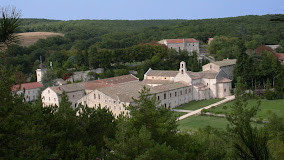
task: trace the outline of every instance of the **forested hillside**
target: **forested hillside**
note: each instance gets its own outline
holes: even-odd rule
[[[189,65],[188,68],[193,71],[198,71],[202,64],[198,64],[194,57],[179,53],[175,51],[168,50],[164,47],[150,42],[168,38],[194,38],[198,40],[202,43],[207,43],[208,38],[216,37],[209,49],[218,61],[224,58],[236,58],[239,54],[244,52],[248,49],[254,49],[258,46],[264,44],[283,44],[284,34],[284,28],[283,21],[275,21],[276,18],[284,15],[265,15],[263,16],[245,16],[215,19],[193,20],[136,20],[132,21],[124,20],[81,20],[67,21],[36,19],[21,19],[21,24],[17,32],[30,32],[32,31],[64,33],[65,37],[52,37],[42,40],[29,47],[11,46],[6,50],[7,62],[1,62],[6,63],[16,66],[20,72],[26,74],[33,73],[38,66],[40,55],[46,65],[53,61],[54,74],[58,77],[63,77],[66,73],[68,68],[75,68],[75,70],[83,70],[100,67],[105,68],[108,72],[99,78],[103,78],[127,73],[129,69],[138,71],[138,76],[142,77],[149,67],[156,69],[168,69],[177,70],[179,61],[186,60]],[[129,68],[126,64],[144,62],[139,66]]]

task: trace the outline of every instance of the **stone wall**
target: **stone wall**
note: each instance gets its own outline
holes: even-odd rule
[[[36,89],[25,90],[24,98],[25,98],[26,101],[31,102],[37,100],[39,97],[40,88],[34,88]],[[20,91],[18,91],[17,94],[20,95],[23,93],[24,93],[24,91],[22,90]]]

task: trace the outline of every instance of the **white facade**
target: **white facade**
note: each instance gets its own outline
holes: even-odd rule
[[[43,75],[47,72],[47,69],[38,69],[36,70],[37,82],[41,82],[42,80]]]
[[[47,88],[42,92],[41,97],[43,105],[44,106],[55,106],[55,105],[59,106],[60,100],[60,96],[53,90],[49,87]]]

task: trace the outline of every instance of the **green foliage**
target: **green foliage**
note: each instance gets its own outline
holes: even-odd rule
[[[269,159],[269,153],[267,145],[268,139],[267,133],[263,129],[259,129],[251,126],[251,120],[256,114],[260,105],[260,100],[257,105],[250,107],[247,106],[247,99],[246,94],[244,91],[244,87],[242,79],[239,77],[237,82],[236,89],[236,98],[235,103],[231,106],[232,112],[231,112],[225,116],[230,123],[230,127],[228,127],[228,131],[232,134],[233,142],[233,147],[234,151],[233,152],[234,156],[238,159]]]
[[[172,147],[177,147],[174,140],[176,136],[177,131],[176,118],[175,114],[167,108],[160,106],[155,96],[151,96],[148,89],[145,87],[141,90],[139,98],[134,100],[135,105],[131,105],[127,108],[129,111],[129,116],[121,118],[118,124],[118,130],[116,133],[115,139],[107,139],[107,145],[111,151],[108,156],[112,159],[156,159],[155,156],[159,159],[178,159],[182,156],[179,155],[177,150]]]
[[[12,43],[17,42],[17,38],[15,34],[14,34],[20,23],[19,24],[20,15],[19,11],[16,10],[16,8],[8,7],[6,8],[1,8],[1,10],[0,15],[1,13],[0,22],[0,46],[2,49],[3,45],[8,45]]]
[[[55,83],[56,75],[49,70],[47,70],[47,71],[44,75],[43,73],[42,80],[43,88],[46,88],[54,85]]]

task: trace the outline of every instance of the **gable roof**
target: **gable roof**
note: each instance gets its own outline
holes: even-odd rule
[[[17,91],[21,91],[25,89],[26,90],[34,89],[39,88],[43,87],[42,86],[42,84],[38,82],[33,82],[31,83],[26,83],[19,85],[14,85],[12,86],[12,90],[13,92]],[[21,89],[20,87],[21,85]]]
[[[110,86],[116,84],[125,83],[135,81],[139,81],[139,79],[135,76],[131,74],[127,74],[129,75],[125,75],[114,77],[103,79],[96,80],[92,81],[85,82],[85,89],[88,90],[96,90],[94,89]]]
[[[211,70],[207,70],[205,71],[197,72],[193,72],[189,71],[187,72],[189,76],[193,79],[199,79],[204,78],[211,79],[215,79],[215,78],[218,73],[217,71]]]
[[[83,91],[84,89],[84,83],[82,82],[80,83],[75,83],[63,85],[50,87],[50,89],[51,89],[58,94],[62,95],[61,94],[63,93],[64,90],[66,93],[78,91]]]
[[[132,98],[138,98],[139,96],[139,90],[140,92],[143,88],[145,86],[150,89],[150,93],[153,94],[162,92],[175,89],[182,88],[190,85],[188,85],[178,82],[174,82],[158,86],[154,87],[149,86],[145,83],[141,81],[137,81],[139,82],[133,82],[125,84],[121,84],[113,85],[108,87],[102,88],[98,88],[97,90],[116,100],[120,100],[122,102],[131,102],[133,101]]]
[[[146,74],[148,76],[155,76],[170,77],[174,77],[180,72],[178,71],[164,70],[151,70],[153,69],[149,70],[148,71]]]
[[[200,42],[193,38],[188,38],[186,39],[166,39],[166,42],[169,43],[184,43],[184,41],[187,43],[193,43],[196,42],[194,43]]]
[[[225,59],[221,61],[212,62],[212,63],[221,67],[225,66],[234,65],[236,64],[236,59]]]

